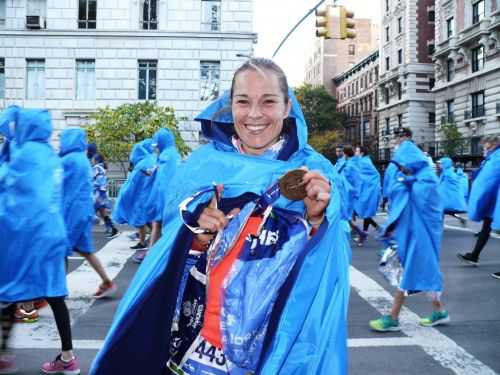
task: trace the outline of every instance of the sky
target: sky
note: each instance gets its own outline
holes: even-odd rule
[[[312,8],[317,4],[320,0],[254,0],[254,30],[258,35],[258,41],[255,47],[255,56],[262,57],[271,57],[274,51],[289,30]],[[300,84],[303,80],[306,57],[315,38],[315,17],[313,12],[294,32],[282,47],[274,59],[286,73],[290,85],[295,86]],[[380,24],[380,0],[338,0],[336,4],[345,6],[349,10],[354,11],[356,18],[371,18]],[[331,2],[331,0],[326,0],[324,4]]]

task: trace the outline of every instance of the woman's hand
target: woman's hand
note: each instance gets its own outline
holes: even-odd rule
[[[329,181],[317,171],[308,171],[303,177],[303,182],[305,185],[307,196],[304,200],[304,204],[305,204],[309,223],[316,227],[320,225],[323,221],[326,208],[329,205],[331,188]]]
[[[218,203],[223,192],[223,185],[216,185],[217,192],[214,195],[209,204],[202,212],[199,217],[197,222],[199,227],[206,230],[206,233],[202,234],[197,234],[195,238],[200,245],[207,246],[217,233],[226,227],[231,217],[237,214],[241,210],[237,209],[233,209],[227,217],[222,210],[218,210]]]

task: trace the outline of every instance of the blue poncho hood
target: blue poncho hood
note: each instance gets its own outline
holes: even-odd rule
[[[162,128],[157,131],[154,135],[152,141],[152,147],[157,147],[160,152],[160,153],[165,149],[174,145],[175,143],[175,139],[173,133],[169,130],[165,128]]]
[[[468,214],[470,219],[474,221],[481,221],[485,218],[490,218],[494,217],[495,207],[497,205],[498,195],[498,191],[500,183],[500,146],[499,146],[487,155],[476,174],[476,176],[473,182],[469,196]],[[496,228],[499,224],[495,222]]]
[[[437,177],[423,152],[412,141],[404,141],[397,150],[391,163],[395,167],[387,176],[387,195],[390,201],[389,217],[384,230],[394,230],[394,234],[398,247],[398,253],[404,272],[401,286],[402,290],[435,291],[442,291],[442,277],[439,265],[439,259],[441,240],[443,229],[443,209],[438,189],[438,182]],[[408,170],[410,174],[403,173],[401,169]]]
[[[197,149],[178,170],[171,185],[173,190],[166,205],[162,237],[151,249],[137,273],[121,303],[102,349],[97,356],[90,372],[93,375],[116,373],[134,373],[161,374],[168,354],[171,327],[178,287],[187,252],[194,236],[183,224],[178,213],[178,203],[215,182],[225,186],[220,207],[228,206],[233,200],[245,197],[259,196],[287,171],[303,166],[322,172],[333,186],[338,176],[329,162],[306,144],[307,136],[306,122],[293,95],[291,113],[284,128],[289,140],[275,160],[238,153],[230,141],[233,130],[230,114],[225,113],[223,122],[219,116],[214,122],[214,115],[229,102],[226,96],[212,104],[196,118],[202,123],[202,131],[212,142]],[[350,250],[347,237],[340,222],[340,195],[333,187],[330,203],[326,211],[326,220],[308,243],[304,259],[297,263],[282,289],[271,315],[265,346],[261,354],[257,374],[275,375],[280,374],[347,374],[347,342],[346,321],[349,290],[348,273]],[[281,197],[273,204],[277,207],[304,214],[303,201],[293,202]],[[199,199],[205,204],[213,194],[206,194]],[[258,297],[258,291],[249,291]],[[153,311],[164,311],[160,315]]]
[[[463,179],[453,170],[453,162],[449,157],[440,158],[441,172],[439,186],[439,192],[442,200],[444,211],[447,213],[459,213],[468,211],[464,193]]]
[[[16,302],[37,299],[45,297],[58,297],[67,295],[64,259],[67,248],[66,234],[61,213],[61,192],[62,170],[59,158],[55,154],[47,141],[51,134],[52,126],[47,110],[21,109],[18,113],[18,117],[14,136],[17,142],[17,149],[0,177],[0,243],[2,243],[0,261],[0,302]]]
[[[130,156],[130,160],[133,164],[134,166],[136,165],[142,160],[146,157],[151,155],[152,151],[152,139],[149,138],[135,144],[132,149]]]
[[[60,142],[60,156],[63,156],[68,153],[76,151],[81,152],[85,152],[87,146],[86,133],[84,129],[80,128],[67,128],[61,133]]]

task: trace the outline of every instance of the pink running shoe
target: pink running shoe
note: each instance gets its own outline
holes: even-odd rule
[[[53,361],[49,362],[43,364],[41,371],[46,374],[72,375],[76,375],[80,374],[80,370],[78,361],[76,357],[74,357],[68,362],[61,360],[61,354],[59,354]]]
[[[15,355],[11,354],[3,353],[5,354],[0,354],[0,374],[14,374],[18,371],[16,366],[15,359]]]

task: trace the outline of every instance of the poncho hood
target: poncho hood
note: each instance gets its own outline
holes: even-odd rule
[[[50,114],[46,109],[24,109],[18,113],[18,122],[15,133],[15,139],[19,148],[25,143],[30,141],[47,143],[52,133],[52,126]]]
[[[422,151],[411,141],[408,140],[401,143],[398,150],[394,156],[393,161],[397,162],[400,165],[410,170],[413,174],[417,172],[423,168],[429,165],[428,159]]]
[[[73,152],[84,152],[87,148],[86,133],[84,129],[80,128],[67,128],[61,133],[60,144],[60,155],[62,156],[68,153]]]
[[[453,161],[449,157],[445,157],[440,159],[441,168],[444,170],[451,168],[452,168],[453,164]]]
[[[152,139],[148,138],[134,145],[132,149],[130,157],[130,161],[135,165],[136,165],[147,156],[151,154],[152,152]]]
[[[160,153],[165,149],[174,145],[175,143],[175,139],[171,131],[165,128],[161,128],[163,129],[160,129],[154,134],[152,142],[152,147],[156,147],[159,149]]]
[[[14,128],[13,124],[17,124],[19,113],[21,109],[17,106],[13,105],[8,107],[0,113],[0,133],[8,140],[12,140],[14,137]]]

